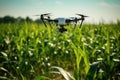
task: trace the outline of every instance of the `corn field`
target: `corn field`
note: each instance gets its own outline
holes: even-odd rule
[[[57,28],[55,25],[51,25],[54,27],[46,27],[45,28],[43,24],[29,23],[25,22],[21,23],[10,23],[6,24],[2,23],[0,25],[0,79],[5,80],[66,80],[119,80],[120,78],[120,21],[116,22],[118,23],[112,23],[106,24],[102,23],[96,24],[85,24],[81,27],[83,28],[76,27],[76,29],[73,29],[73,25],[69,25],[64,28],[68,28],[68,31],[63,33],[57,32]]]

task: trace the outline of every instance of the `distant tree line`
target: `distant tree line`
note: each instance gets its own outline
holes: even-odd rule
[[[28,17],[24,18],[21,17],[15,18],[11,16],[3,16],[5,17],[0,17],[0,23],[12,23],[21,22],[19,23],[24,22],[31,22],[29,23],[33,22],[38,23],[38,24],[42,22],[41,21],[40,19],[32,20],[32,19]]]

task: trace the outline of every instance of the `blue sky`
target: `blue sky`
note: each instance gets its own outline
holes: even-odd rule
[[[66,17],[75,16],[75,13],[80,13],[90,16],[90,17],[86,19],[86,22],[97,22],[102,21],[103,18],[105,22],[113,21],[117,21],[115,20],[120,19],[120,0],[0,0],[0,17],[2,17],[6,15],[9,15],[17,17],[20,16],[24,17],[28,16],[35,19],[36,18],[38,17],[34,16],[32,16],[38,14],[45,13],[49,12],[52,13],[52,17]]]

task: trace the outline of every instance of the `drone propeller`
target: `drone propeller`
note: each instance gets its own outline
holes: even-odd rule
[[[81,14],[75,14],[82,17],[90,17],[82,14]]]
[[[33,16],[47,16],[51,14],[52,13],[44,13],[46,14],[36,15]]]
[[[44,13],[46,14],[34,15],[35,16],[42,16],[40,15],[46,16],[52,14],[50,13]]]
[[[84,20],[85,20],[85,17],[89,17],[88,16],[81,14],[77,14],[75,15],[81,16],[81,20],[80,29],[82,25]]]
[[[44,14],[42,14],[40,15],[46,16],[51,14],[52,13],[48,13]]]
[[[32,15],[35,16],[41,16],[39,15]]]
[[[47,26],[44,20],[44,16],[48,17],[50,20],[50,15],[49,17],[50,13],[45,13],[47,14],[35,15],[33,16],[40,16],[40,18],[44,24],[45,26],[46,28]]]

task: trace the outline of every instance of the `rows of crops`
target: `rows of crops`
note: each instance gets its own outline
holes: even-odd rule
[[[116,24],[110,23],[112,24],[107,24],[101,23],[96,25],[94,24],[84,24],[81,29],[77,28],[74,31],[71,24],[65,27],[69,30],[68,31],[64,33],[60,33],[56,31],[56,28],[53,24],[52,30],[49,26],[47,28],[42,25],[37,24],[33,23],[29,23],[25,22],[26,23],[18,23],[0,24],[0,79],[19,80],[34,80],[32,79],[41,80],[59,80],[64,79],[64,74],[59,74],[51,72],[57,69],[50,68],[53,66],[58,66],[58,67],[63,69],[68,72],[72,75],[72,79],[79,80],[110,80],[116,80],[120,79],[120,27],[120,21]]]

